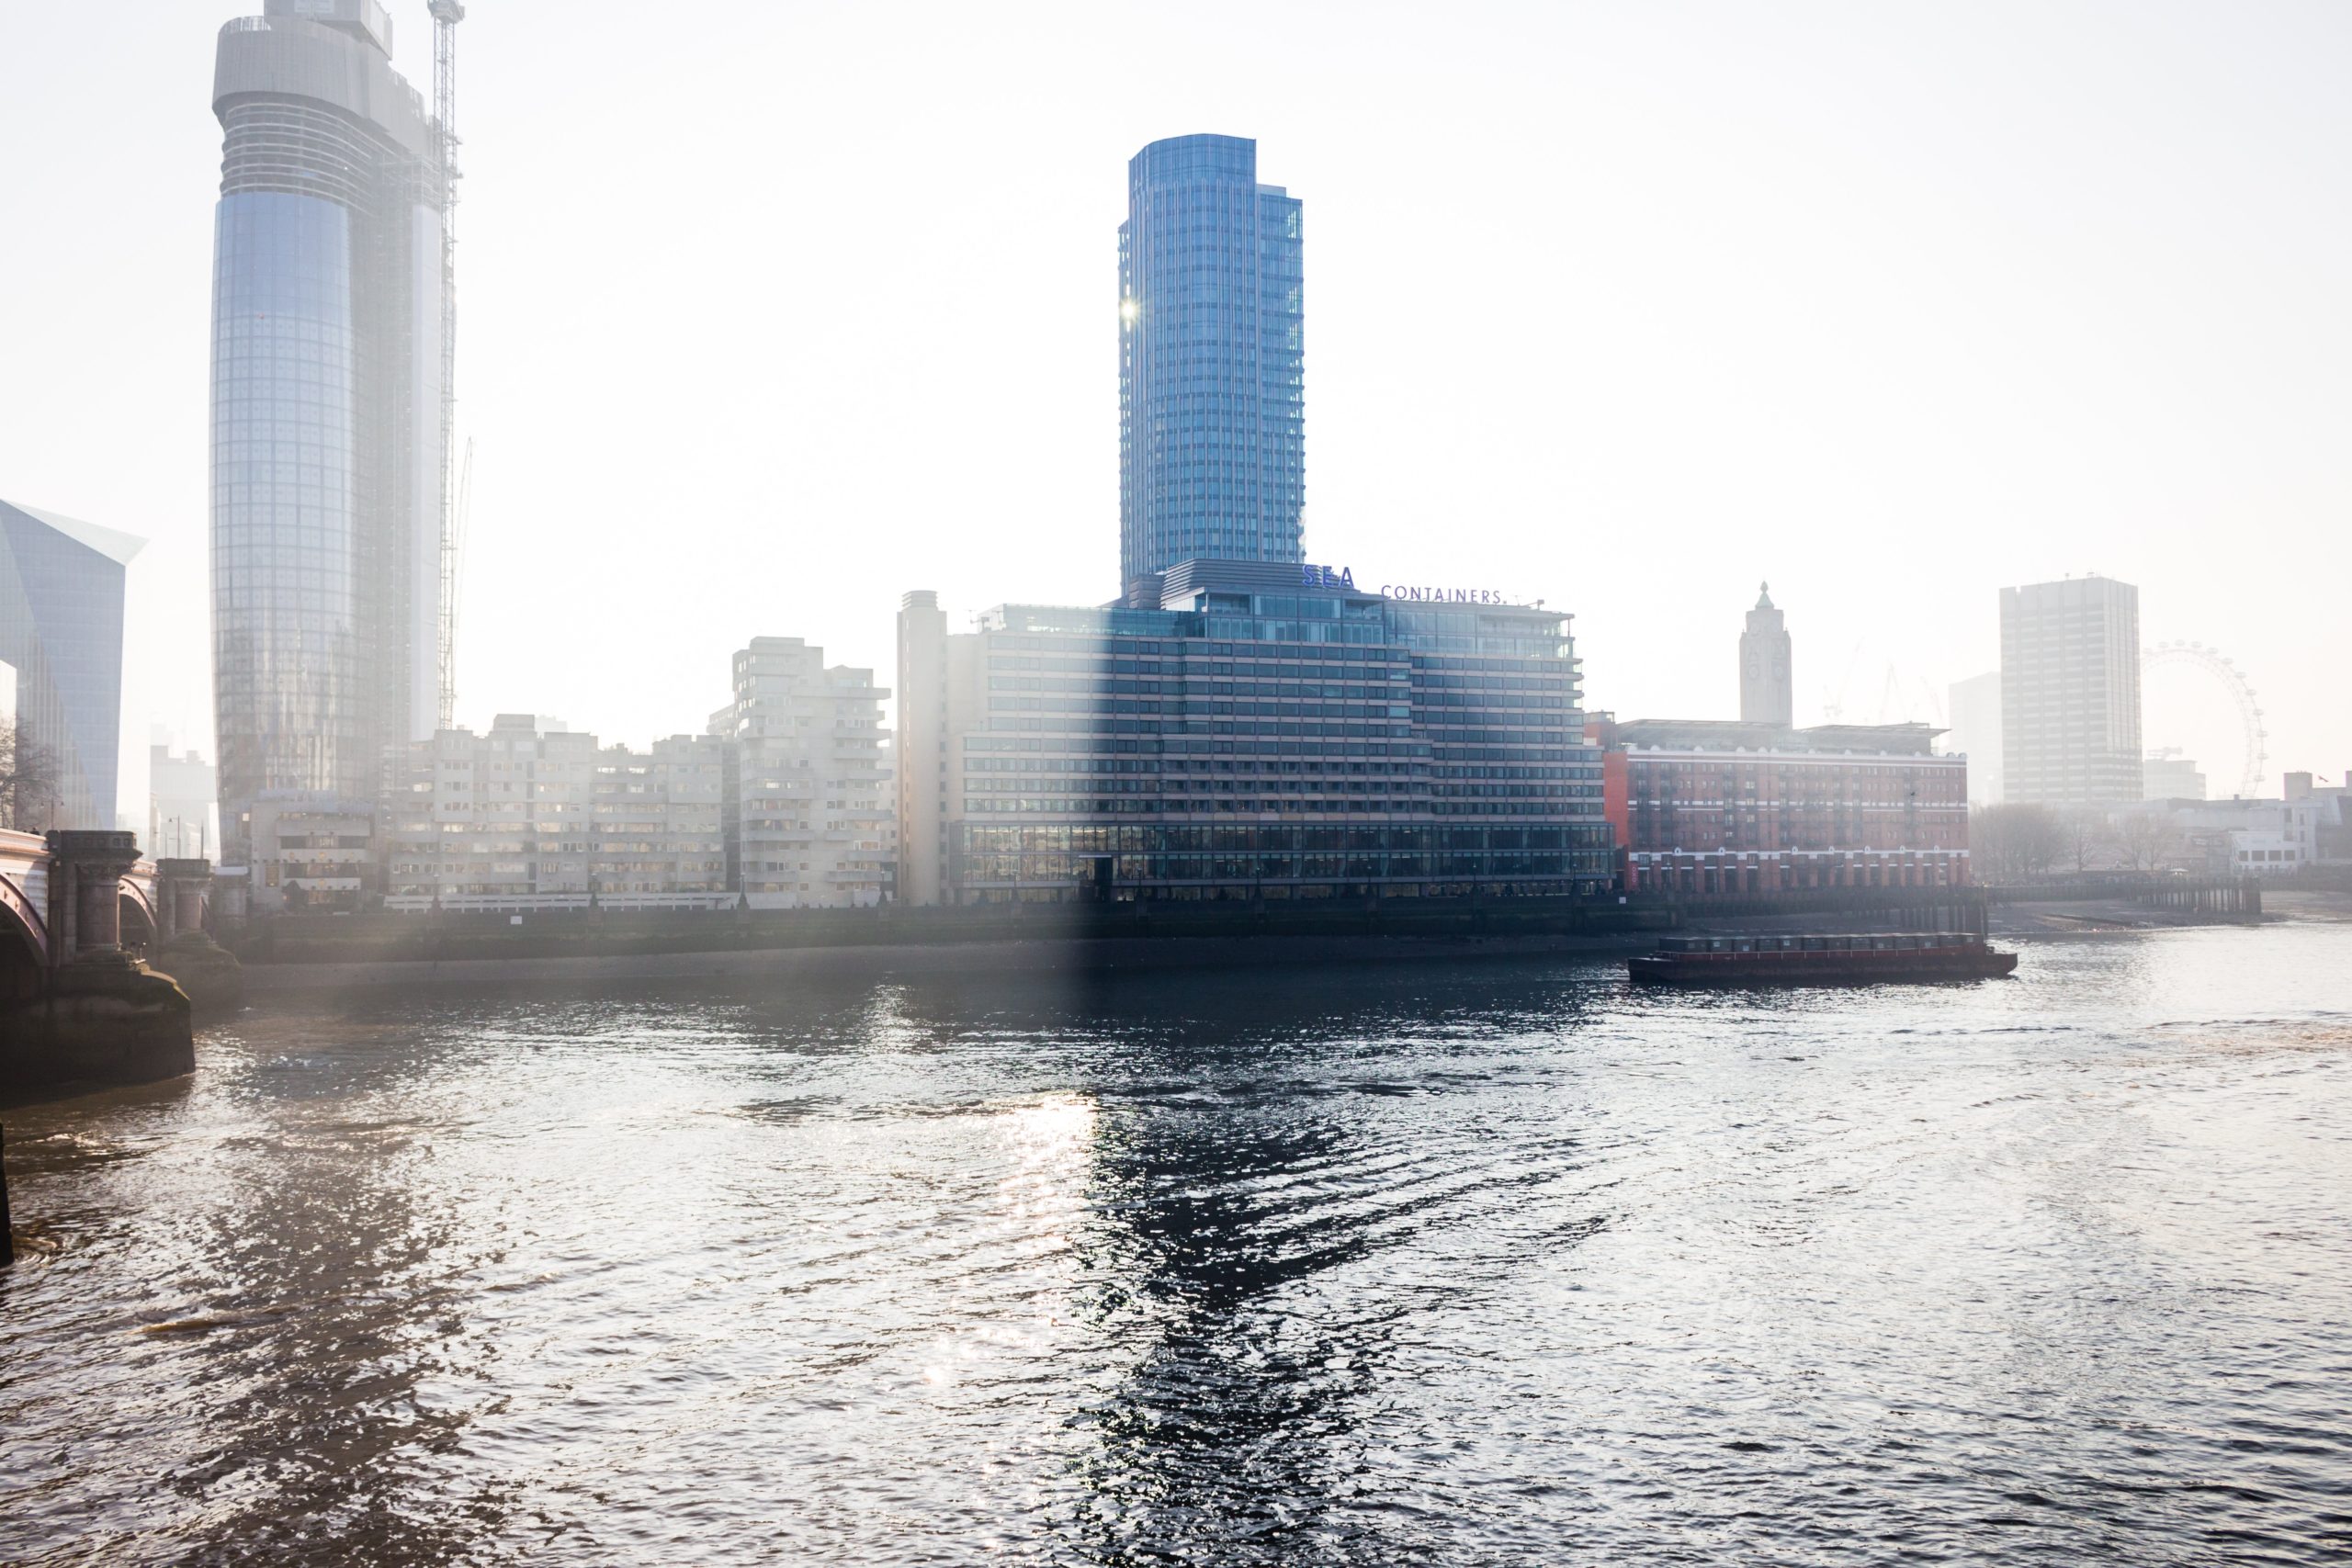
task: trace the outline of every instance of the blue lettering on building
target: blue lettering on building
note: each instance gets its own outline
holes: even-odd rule
[[[1512,603],[1499,590],[1383,584],[1377,591],[1380,597],[1399,602],[1505,605]],[[1343,589],[1353,592],[1356,587],[1351,569],[1302,562],[1302,583],[1306,586],[1329,590]]]

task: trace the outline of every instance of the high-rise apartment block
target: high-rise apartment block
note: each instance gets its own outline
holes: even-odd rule
[[[900,734],[900,890],[909,904],[1591,893],[1607,886],[1611,861],[1597,752],[1585,740],[1577,668],[1565,615],[1487,595],[1419,599],[1422,590],[1360,591],[1330,572],[1304,583],[1299,567],[1191,560],[1166,572],[1158,608],[1001,605],[971,633],[948,634],[933,594],[909,594],[900,615],[901,692]]]
[[[30,507],[0,502],[0,664],[14,668],[14,716],[23,738],[45,750],[51,764],[46,784],[20,788],[12,808],[21,827],[110,829],[116,827],[126,567],[145,541]]]
[[[435,132],[418,95],[390,66],[391,26],[376,0],[266,0],[263,15],[230,21],[219,37],[212,104],[225,138],[213,267],[210,498],[216,719],[226,861],[245,864],[253,850],[252,805],[265,792],[290,792],[371,809],[391,750],[433,736],[438,713],[442,453],[443,210]]]
[[[1280,187],[1258,184],[1253,140],[1195,134],[1152,142],[1129,162],[1129,215],[1120,230],[1121,583],[1130,585],[1192,558],[1293,563],[1303,561],[1304,470],[1301,204]]]
[[[745,905],[753,908],[864,907],[882,902],[896,836],[880,704],[891,692],[875,684],[871,670],[823,664],[823,650],[796,637],[762,637],[733,655],[734,701],[711,716],[711,731],[732,743],[734,776],[730,797],[729,853]]]
[[[1743,723],[1791,727],[1793,721],[1792,639],[1786,629],[1782,612],[1771,603],[1768,584],[1760,586],[1758,603],[1748,613],[1740,641],[1740,718]]]
[[[2143,799],[2142,705],[2138,590],[2132,585],[2095,575],[2001,590],[2001,703],[2005,796],[2009,802],[2063,807],[2130,805]]]
[[[722,812],[727,748],[716,738],[680,735],[655,741],[649,751],[599,745],[596,736],[528,715],[500,715],[487,734],[450,728],[406,748],[387,807],[384,890],[388,908],[552,909],[596,905],[613,908],[722,908],[737,902],[727,885]]]

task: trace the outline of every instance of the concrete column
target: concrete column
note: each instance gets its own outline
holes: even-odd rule
[[[96,830],[51,830],[46,836],[52,858],[52,875],[60,877],[70,902],[71,932],[63,962],[120,956],[120,879],[139,859],[136,836],[129,832]]]

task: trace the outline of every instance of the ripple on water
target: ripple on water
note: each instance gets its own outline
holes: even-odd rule
[[[42,1250],[0,1281],[0,1558],[11,1562],[1140,1563],[2328,1562],[2346,1535],[2352,1426],[2344,1414],[2352,1028],[2326,978],[2352,959],[2352,928],[2052,944],[2008,985],[1763,997],[1639,997],[1600,964],[1410,964],[1249,976],[752,988],[629,985],[588,997],[413,995],[250,1014],[209,1039],[189,1084],[10,1113],[7,1142],[19,1226]]]

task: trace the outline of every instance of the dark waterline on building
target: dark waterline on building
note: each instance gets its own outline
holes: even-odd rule
[[[2274,1562],[2340,1561],[2352,1457],[2341,1326],[2351,1311],[2352,926],[2033,943],[2015,983],[1867,992],[1636,996],[1610,964],[1544,963],[706,994],[650,981],[588,993],[391,995],[254,1014],[208,1037],[189,1082],[9,1113],[6,1136],[17,1224],[42,1249],[0,1279],[0,1560],[28,1562]]]

